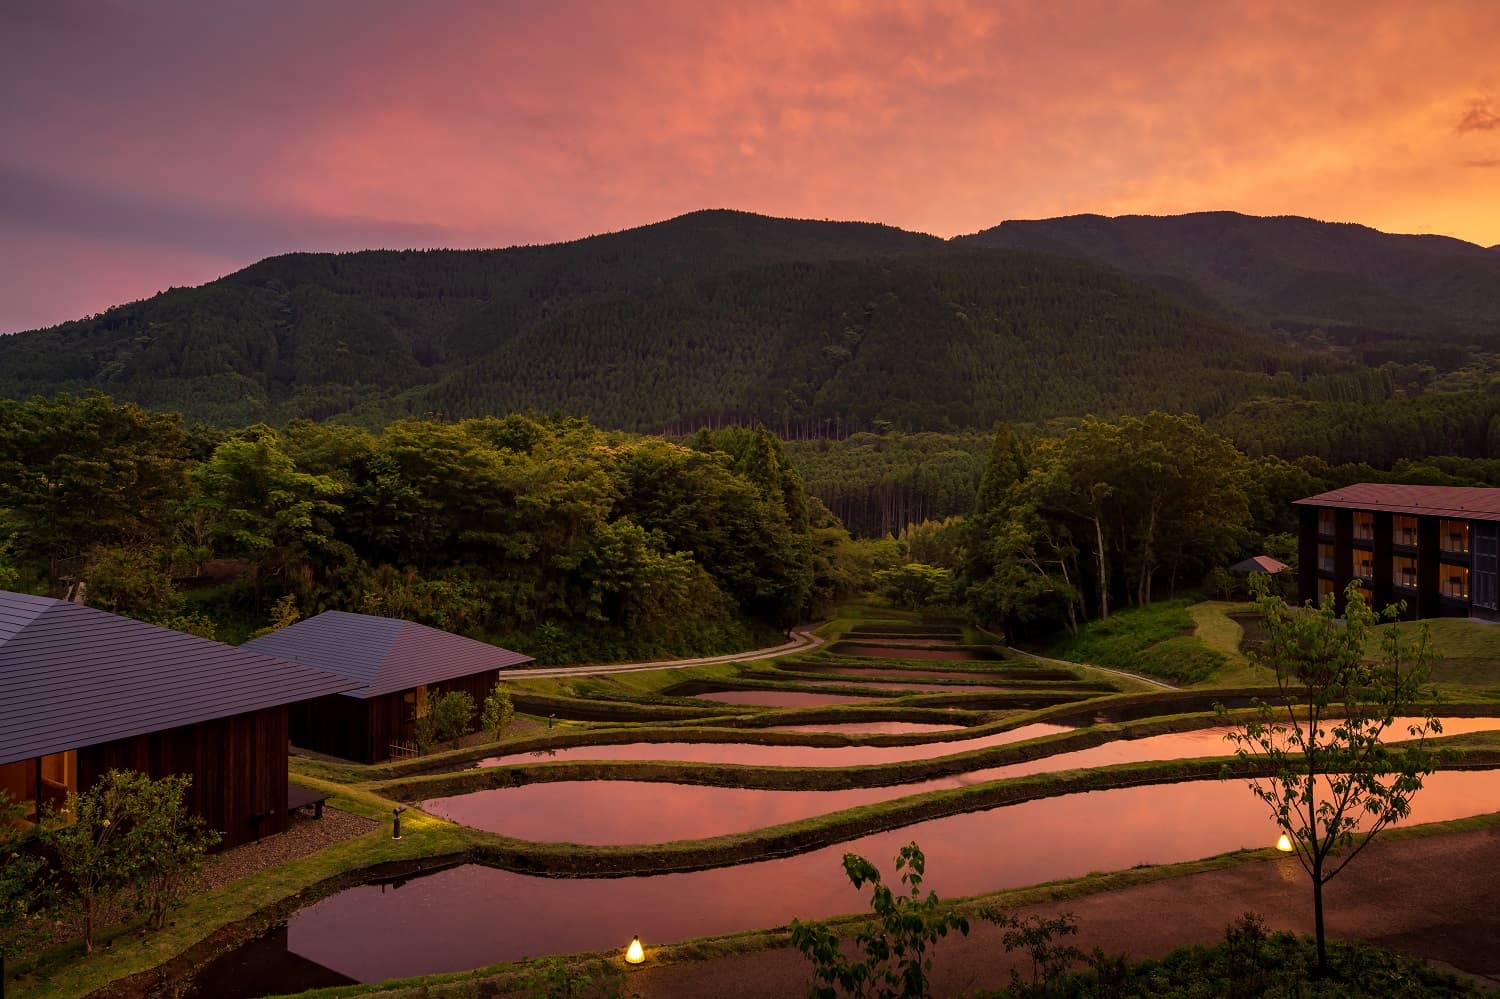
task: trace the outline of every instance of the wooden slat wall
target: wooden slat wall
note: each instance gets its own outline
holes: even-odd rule
[[[366,700],[340,695],[331,695],[291,705],[288,709],[291,741],[295,746],[349,760],[368,763],[376,761],[369,755],[370,735],[370,714]]]
[[[291,742],[298,747],[363,763],[383,762],[389,758],[391,743],[411,741],[414,727],[407,720],[408,708],[404,700],[405,690],[365,699],[332,695],[289,706]],[[429,698],[438,690],[449,691],[460,690],[469,693],[479,709],[497,681],[500,670],[487,670],[470,676],[449,680],[429,688]]]
[[[223,848],[254,840],[256,833],[254,816],[263,816],[259,829],[263,836],[283,831],[287,828],[288,726],[286,707],[276,707],[84,748],[78,751],[78,777],[80,789],[89,787],[110,769],[135,769],[156,778],[182,772],[193,777],[188,806],[224,835]]]

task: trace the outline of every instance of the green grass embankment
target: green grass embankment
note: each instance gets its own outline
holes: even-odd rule
[[[1275,683],[1274,671],[1252,661],[1242,650],[1243,626],[1234,617],[1254,610],[1250,603],[1198,600],[1192,596],[1117,610],[1108,619],[1086,622],[1077,637],[1062,639],[1047,651],[1056,658],[1154,677],[1179,686],[1233,687]]]

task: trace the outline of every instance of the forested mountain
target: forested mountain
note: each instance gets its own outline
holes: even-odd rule
[[[369,251],[354,253],[298,253],[274,257],[198,288],[178,288],[47,330],[0,337],[0,396],[17,397],[98,388],[124,399],[224,423],[306,416],[321,418],[439,379],[541,323],[593,302],[626,301],[675,283],[781,261],[866,260],[944,248],[943,240],[880,225],[776,219],[739,212],[705,211],[636,229],[559,244],[478,251]]]
[[[1011,223],[954,242],[873,224],[800,221],[712,210],[572,243],[482,251],[377,251],[276,256],[199,288],[176,289],[59,327],[0,338],[0,398],[100,388],[115,397],[225,425],[339,416],[374,427],[406,415],[459,418],[528,410],[586,417],[608,427],[657,432],[760,421],[787,439],[843,438],[858,432],[988,430],[998,419],[1022,423],[1168,409],[1226,422],[1244,447],[1274,449],[1328,436],[1315,425],[1339,407],[1385,406],[1392,414],[1385,437],[1401,433],[1400,401],[1422,394],[1481,399],[1500,375],[1500,253],[1442,237],[1392,236],[1357,226],[1212,213],[1171,218],[1073,218]],[[856,519],[903,519],[904,500],[878,511],[855,490],[831,499]],[[1489,410],[1469,405],[1463,439],[1490,440]],[[1363,441],[1344,436],[1320,448],[1333,461],[1365,457]],[[949,505],[924,492],[916,507],[940,512]]]
[[[1500,343],[1500,257],[1478,245],[1442,236],[1388,234],[1359,225],[1322,222],[1300,217],[1253,217],[1230,212],[1208,212],[1174,216],[1077,216],[1031,221],[1009,221],[958,241],[972,244],[1059,254],[1105,264],[1180,293],[1184,282],[1225,305],[1255,313],[1280,324],[1331,324],[1398,333],[1468,342],[1476,337]]]
[[[1294,386],[1307,374],[1336,370],[1328,361],[1283,348],[1267,337],[1235,329],[1109,270],[1052,257],[983,250],[870,261],[780,264],[674,285],[635,299],[587,305],[535,326],[453,376],[404,398],[405,412],[457,417],[507,410],[561,410],[624,429],[679,432],[701,425],[760,421],[789,438],[844,434],[849,430],[987,428],[997,420],[1037,420],[1066,414],[1131,412],[1154,406],[1212,414],[1273,385],[1273,372],[1288,371]]]

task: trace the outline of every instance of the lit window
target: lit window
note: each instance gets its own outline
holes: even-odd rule
[[[1416,589],[1418,585],[1418,563],[1416,559],[1399,556],[1395,556],[1392,563],[1392,581],[1395,586],[1411,589]]]
[[[1418,545],[1418,535],[1417,518],[1409,516],[1395,516],[1393,520],[1393,542],[1400,545],[1413,546]]]
[[[1327,544],[1319,544],[1318,549],[1318,567],[1320,571],[1329,572],[1334,572],[1334,567],[1335,549],[1333,545]]]
[[[1469,552],[1469,525],[1467,521],[1441,520],[1440,534],[1442,550],[1446,552],[1465,553]]]

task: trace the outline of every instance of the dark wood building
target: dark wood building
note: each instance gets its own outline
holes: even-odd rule
[[[1302,600],[1318,601],[1332,593],[1342,614],[1343,592],[1355,580],[1376,609],[1404,601],[1408,617],[1471,616],[1500,621],[1500,489],[1360,483],[1300,500],[1299,589]]]
[[[226,848],[287,827],[287,704],[352,688],[349,680],[234,647],[58,600],[0,591],[0,785],[12,799],[28,803],[30,819],[48,806],[60,806],[69,791],[85,790],[110,769],[134,769],[156,777],[187,773],[192,779],[188,805],[223,835]]]
[[[358,689],[297,704],[290,711],[290,736],[295,746],[351,760],[373,764],[390,758],[394,749],[413,740],[416,719],[425,714],[428,698],[437,691],[465,691],[481,704],[504,669],[531,662],[532,658],[505,649],[404,620],[335,611],[329,611],[247,643],[246,648],[357,681]]]

